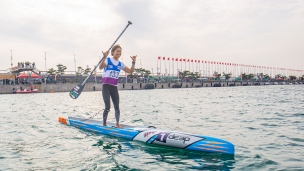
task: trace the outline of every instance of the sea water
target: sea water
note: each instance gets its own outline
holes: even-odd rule
[[[277,85],[273,86],[258,86],[178,89],[167,89],[120,91],[121,124],[148,126],[153,126],[162,129],[206,135],[227,140],[235,145],[235,156],[212,153],[201,153],[166,147],[162,147],[89,132],[58,123],[58,117],[66,117],[70,116],[96,119],[101,120],[104,106],[101,92],[83,92],[79,98],[75,100],[70,98],[67,93],[9,94],[0,96],[0,170],[152,170],[304,170],[304,85]],[[113,106],[108,117],[108,122],[115,122]]]

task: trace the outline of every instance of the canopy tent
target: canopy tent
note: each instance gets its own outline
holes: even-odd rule
[[[29,78],[29,76],[24,73],[23,73],[18,76],[16,77],[19,78]]]
[[[32,75],[30,76],[24,73],[23,73],[18,76],[16,77],[19,78],[41,78],[41,76],[34,73],[30,74]]]
[[[34,78],[41,78],[43,77],[34,73],[31,73],[33,74],[29,77]]]

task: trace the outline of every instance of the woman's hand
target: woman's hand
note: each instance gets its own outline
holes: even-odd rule
[[[104,57],[108,57],[109,53],[109,51],[105,51],[105,52],[102,51]]]
[[[137,55],[133,56],[130,56],[132,60],[132,62],[136,62],[136,59]]]
[[[109,55],[109,52],[107,51],[104,52],[102,51],[104,57],[103,57],[102,61],[99,66],[99,68],[100,70],[106,67],[105,61],[107,56]]]

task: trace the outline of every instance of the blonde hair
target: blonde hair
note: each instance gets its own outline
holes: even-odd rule
[[[117,45],[114,45],[111,51],[111,55],[113,55],[113,52],[118,48],[122,49],[120,45],[119,44],[115,44]]]

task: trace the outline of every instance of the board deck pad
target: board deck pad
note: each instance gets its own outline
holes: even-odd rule
[[[78,120],[84,122],[88,124],[97,125],[103,126],[103,122],[98,120],[87,119],[75,117],[68,117],[69,120]],[[148,127],[132,126],[124,124],[120,124],[123,128],[120,129],[136,128],[150,128]],[[117,128],[115,123],[109,122],[107,122],[107,126],[105,127],[113,127]],[[154,125],[153,127],[155,128]]]

